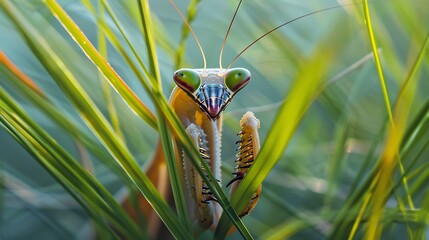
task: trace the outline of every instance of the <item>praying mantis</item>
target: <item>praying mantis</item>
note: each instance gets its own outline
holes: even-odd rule
[[[204,171],[211,171],[219,183],[221,182],[221,155],[222,113],[235,95],[247,85],[251,78],[251,74],[246,68],[230,68],[231,65],[244,51],[233,60],[226,69],[223,69],[221,60],[224,46],[233,21],[231,22],[222,44],[219,61],[219,68],[206,68],[206,62],[203,50],[192,29],[174,3],[170,1],[184,21],[193,35],[201,51],[204,62],[204,68],[200,69],[183,68],[176,71],[172,77],[176,85],[170,96],[170,105],[177,115],[191,140],[203,158],[211,168]],[[210,228],[215,230],[222,213],[222,209],[204,181],[192,165],[186,154],[181,150],[181,146],[177,145],[178,150],[176,156],[177,166],[181,166],[180,171],[182,186],[187,204],[188,214],[195,233]],[[243,178],[252,165],[259,151],[260,143],[258,129],[261,123],[252,112],[246,112],[240,122],[241,130],[237,135],[241,138],[235,143],[238,144],[234,176],[227,185],[230,189],[230,196],[232,196]],[[165,160],[161,146],[158,146],[154,156],[146,172],[149,177],[160,192],[168,199],[169,195],[167,170]],[[140,206],[148,220],[148,229],[152,238],[159,236],[160,222],[155,213],[151,211],[147,203],[142,199]],[[245,208],[238,213],[241,218],[250,213],[257,203],[263,186],[259,186]],[[137,218],[130,203],[125,201],[123,205],[133,218]],[[242,1],[240,1],[233,16],[234,19]]]
[[[324,9],[300,16],[284,23],[268,31],[251,43],[233,59],[225,70],[222,66],[222,54],[229,31],[242,1],[239,2],[222,44],[219,62],[219,68],[207,68],[204,54],[202,48],[193,31],[174,3],[170,0],[170,2],[182,18],[197,42],[203,56],[204,68],[199,69],[183,68],[175,71],[172,77],[176,85],[170,96],[170,105],[177,115],[191,140],[200,153],[201,157],[207,162],[210,168],[202,171],[211,171],[216,179],[221,183],[221,159],[222,113],[235,95],[247,85],[251,78],[251,74],[246,68],[231,68],[232,63],[249,48],[265,36],[291,22],[318,12],[338,8],[338,6]],[[176,160],[180,171],[182,187],[185,195],[189,217],[195,233],[210,229],[215,230],[222,213],[222,209],[202,178],[191,163],[188,156],[182,151],[182,147],[177,144],[177,153]],[[260,149],[260,142],[258,130],[260,126],[260,122],[252,112],[246,112],[240,121],[241,130],[237,135],[241,138],[237,141],[238,145],[235,171],[231,174],[235,175],[228,183],[226,187],[230,187],[230,196],[232,196],[254,162]],[[151,161],[146,171],[148,176],[157,188],[166,199],[171,199],[169,190],[167,169],[162,148],[159,144]],[[150,235],[155,238],[160,227],[160,221],[154,212],[150,210],[150,206],[142,199],[140,207],[148,220],[148,227]],[[243,210],[238,213],[239,217],[244,217],[252,211],[258,202],[263,186],[259,186]],[[136,219],[136,213],[130,203],[126,201],[122,205]]]
[[[220,59],[220,68],[207,69],[203,51],[195,35],[183,16],[172,1],[170,2],[185,21],[198,43],[204,59],[204,69],[181,68],[173,74],[173,79],[177,86],[173,90],[170,97],[170,105],[177,115],[191,140],[199,151],[203,159],[209,164],[210,168],[204,171],[211,171],[219,182],[221,181],[221,155],[222,113],[235,95],[249,83],[252,74],[245,68],[231,68],[223,69]],[[210,228],[215,229],[222,213],[222,209],[204,181],[192,165],[186,154],[181,152],[181,148],[178,144],[179,151],[176,157],[178,166],[182,166],[181,173],[182,179],[182,189],[186,192],[185,196],[187,204],[188,214],[194,229],[205,229]],[[228,183],[227,187],[231,186],[230,195],[233,194],[251,166],[260,148],[258,129],[261,124],[252,112],[246,112],[240,122],[241,130],[238,134],[240,138],[236,162],[237,162],[236,171],[232,174],[236,176]],[[167,186],[168,182],[164,155],[159,146],[147,171],[148,175],[158,189],[166,195],[168,194]],[[262,186],[259,187],[239,216],[242,217],[250,213],[258,201]],[[147,214],[149,221],[149,230],[152,237],[156,237],[156,232],[159,227],[159,221],[153,213]],[[130,206],[126,201],[124,207],[130,211]],[[221,53],[222,53],[227,35],[226,34]],[[148,209],[144,205],[142,209]]]

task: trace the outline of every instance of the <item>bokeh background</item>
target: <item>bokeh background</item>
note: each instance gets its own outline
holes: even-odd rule
[[[342,234],[334,233],[338,216],[345,211],[345,203],[353,193],[366,183],[382,154],[389,121],[360,2],[344,7],[318,13],[298,20],[265,37],[245,52],[232,66],[248,68],[252,74],[251,83],[237,95],[224,113],[223,146],[223,182],[232,178],[239,120],[246,111],[253,111],[261,121],[260,135],[263,142],[276,116],[277,110],[288,94],[298,74],[303,71],[318,75],[305,61],[316,54],[333,54],[322,78],[326,84],[303,117],[281,158],[264,182],[263,193],[257,206],[243,221],[255,238],[327,239],[348,236],[349,230],[342,230]],[[93,232],[92,220],[76,201],[8,133],[4,128],[0,128],[0,150],[1,180],[0,210],[1,214],[0,239],[89,239]],[[157,141],[157,132],[134,114],[113,90],[106,98],[106,85],[101,83],[97,69],[87,58],[41,1],[12,1],[67,65],[104,114],[109,117],[109,105],[114,106],[123,136],[129,149],[142,166],[150,160]],[[369,7],[390,101],[394,104],[400,89],[420,52],[429,29],[428,0],[370,1]],[[412,198],[414,209],[405,200],[404,207],[413,219],[416,209],[427,220],[428,198],[428,136],[424,126],[417,138],[413,138],[405,154],[400,149],[410,193],[401,184],[401,172],[396,165],[392,180],[397,186],[387,201],[384,239],[411,239],[415,237],[429,238],[426,220],[409,221],[400,214],[398,199]],[[223,59],[224,67],[244,48],[256,38],[278,25],[307,13],[341,4],[336,1],[245,0],[237,15],[225,48]],[[92,138],[96,139],[79,116],[77,112],[34,55],[4,12],[0,10],[0,50],[4,53],[44,91],[65,117],[72,120]],[[81,161],[92,174],[116,196],[123,194],[124,186],[118,176],[44,112],[25,97],[7,75],[0,73],[0,86],[13,96],[31,117],[76,159]],[[176,67],[176,54],[182,34],[183,22],[167,0],[150,1],[164,93],[167,97],[174,86],[171,76]],[[191,24],[203,47],[209,67],[218,68],[220,46],[238,1],[202,1],[198,4],[195,18]],[[144,42],[138,26],[138,11],[135,1],[108,0],[125,29],[127,35],[143,59],[147,61]],[[423,124],[426,119],[429,87],[429,63],[426,49],[426,55],[414,80],[418,84],[408,118]],[[80,1],[58,1],[93,43],[97,43],[97,24],[94,17]],[[113,47],[108,43],[108,61],[140,98],[154,110],[153,105],[129,67]],[[190,35],[186,41],[185,53],[179,67],[202,68],[202,58],[194,39]],[[175,2],[185,14],[189,1],[179,0]],[[365,230],[365,218],[356,235],[356,239],[362,238]],[[118,34],[111,20],[107,18],[107,23]],[[239,233],[235,233],[229,238],[240,239]],[[107,155],[107,151],[100,145],[99,151]],[[410,120],[408,128],[415,127]]]

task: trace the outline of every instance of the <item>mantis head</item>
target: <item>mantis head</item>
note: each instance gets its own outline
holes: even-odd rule
[[[226,70],[218,69],[193,69],[183,68],[175,72],[173,78],[176,84],[190,96],[208,116],[211,120],[216,120],[237,92],[241,90],[250,81],[251,75],[247,69],[241,68],[234,68]]]

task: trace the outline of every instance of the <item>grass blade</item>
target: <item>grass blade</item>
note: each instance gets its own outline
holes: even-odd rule
[[[74,22],[69,17],[61,7],[53,0],[46,0],[44,2],[47,6],[58,19],[69,33],[79,44],[82,49],[100,70],[111,84],[123,98],[133,111],[148,123],[152,127],[156,128],[156,121],[154,115],[150,111],[138,98],[135,94],[126,84],[114,70],[97,51]]]
[[[153,87],[161,92],[161,79],[159,70],[158,61],[155,45],[155,39],[153,35],[152,22],[149,6],[149,1],[144,1],[138,0],[140,14],[143,30],[143,34],[146,44],[149,61],[150,71],[154,77],[157,81],[158,85],[154,85]]]
[[[382,67],[378,51],[377,50],[377,46],[374,35],[372,27],[372,23],[370,17],[369,9],[367,0],[362,0],[363,6],[364,16],[368,33],[368,34],[372,49],[376,67],[382,89],[383,94],[386,107],[390,122],[393,126],[393,116],[391,108],[390,103],[389,97],[385,81]]]

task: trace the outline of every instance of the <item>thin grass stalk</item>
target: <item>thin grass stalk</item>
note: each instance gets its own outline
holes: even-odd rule
[[[169,174],[169,178],[177,213],[180,220],[187,228],[188,231],[191,231],[191,224],[188,216],[187,205],[185,199],[186,189],[183,189],[182,177],[180,175],[179,167],[182,167],[176,159],[177,152],[180,152],[180,150],[175,151],[173,138],[165,119],[160,112],[161,109],[157,108],[158,116],[158,125],[161,138],[161,142],[167,165],[167,169]],[[143,30],[143,34],[146,44],[148,54],[150,74],[155,78],[157,84],[153,84],[152,86],[155,92],[162,93],[162,88],[161,79],[154,37],[153,35],[154,31],[152,25],[149,5],[148,1],[144,1],[138,0],[139,10]]]
[[[108,2],[104,0],[102,0],[105,7],[108,13],[111,18],[127,44],[127,45],[132,52],[139,65],[143,71],[144,75],[141,74],[137,67],[131,59],[133,59],[126,52],[123,48],[119,41],[105,23],[103,23],[103,29],[105,32],[105,34],[109,36],[111,41],[115,46],[121,54],[127,61],[132,68],[136,75],[140,76],[139,78],[140,82],[148,94],[153,98],[152,91],[154,86],[158,86],[157,80],[155,79],[155,75],[153,75],[145,65],[139,55],[137,51],[127,36],[124,29],[121,24],[118,18]],[[89,8],[94,15],[97,15],[93,9]],[[91,3],[87,0],[83,0],[86,4],[86,5]],[[135,72],[139,72],[138,74]]]
[[[98,74],[104,95],[104,100],[106,103],[109,114],[110,120],[115,131],[118,136],[125,142],[125,139],[121,130],[119,118],[113,101],[111,89],[108,81],[105,81],[103,75],[100,71]],[[108,62],[108,57],[107,46],[105,36],[101,26],[105,24],[104,15],[104,8],[102,0],[99,0],[98,4],[97,33],[97,40],[98,50],[103,58]]]
[[[344,157],[346,154],[346,148],[347,144],[346,142],[349,135],[350,134],[348,128],[349,125],[348,120],[341,120],[339,125],[345,125],[344,127],[339,129],[335,134],[336,135],[335,148],[336,150],[331,158],[331,160],[328,164],[328,186],[324,200],[323,208],[321,212],[322,212],[322,216],[323,215],[332,211],[335,193],[338,188],[337,183],[339,179],[342,172],[342,168],[344,164]]]
[[[153,88],[162,93],[162,87],[160,74],[157,53],[156,55],[155,39],[153,35],[154,31],[153,32],[152,22],[149,5],[149,1],[136,0],[138,1],[139,9],[143,31],[142,30],[146,46],[148,55],[149,63],[149,68],[152,75],[156,81],[157,85],[153,84]]]
[[[369,11],[368,2],[367,0],[362,0],[363,6],[364,18],[366,25],[368,33],[368,35],[371,45],[375,62],[376,67],[380,83],[382,90],[385,103],[390,123],[393,127],[394,122],[393,120],[393,116],[391,108],[390,103],[388,92],[385,81],[382,67],[381,62],[378,51],[377,50],[377,46],[375,38],[372,27],[372,24]]]
[[[175,64],[174,62],[175,69],[179,69],[182,65],[186,47],[186,41],[189,35],[190,31],[187,24],[183,23],[182,25],[181,36],[179,43],[179,46],[176,51],[175,60]],[[189,3],[188,8],[186,14],[186,20],[190,26],[191,22],[192,23],[196,16],[197,12],[197,7],[199,3],[202,0],[193,0]]]

